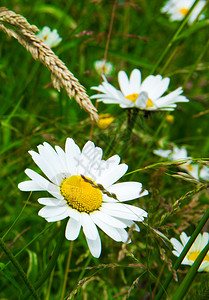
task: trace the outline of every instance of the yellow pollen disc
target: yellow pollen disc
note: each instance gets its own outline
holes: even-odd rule
[[[148,98],[146,108],[149,107],[153,107],[154,105],[150,98]]]
[[[93,183],[90,183],[86,181],[79,175],[74,175],[70,177],[63,180],[60,187],[60,192],[67,202],[69,206],[79,211],[80,212],[84,212],[89,213],[91,212],[99,209],[102,203],[102,194],[100,190],[92,185],[92,184],[96,186],[97,186],[95,182],[93,182],[90,178],[86,177],[86,179],[91,181]]]
[[[193,166],[189,164],[188,166],[187,164],[187,167],[189,171],[193,171]]]
[[[188,255],[188,259],[192,261],[195,261],[198,256],[200,253],[201,252],[193,252]],[[207,254],[203,260],[203,263],[205,261],[209,262],[209,254]]]
[[[178,11],[185,17],[186,16],[189,11],[190,10],[186,8],[182,8]]]
[[[135,103],[139,95],[138,93],[134,93],[132,94],[125,97],[125,98]],[[153,107],[154,105],[150,98],[148,98],[146,106],[146,108],[149,107]]]
[[[125,98],[135,103],[139,95],[138,93],[132,93],[134,94],[127,95]]]

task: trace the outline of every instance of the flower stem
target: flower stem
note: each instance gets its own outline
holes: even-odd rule
[[[133,129],[138,115],[139,110],[137,109],[139,108],[134,108],[132,114],[132,116],[127,128],[127,133],[124,139],[124,141],[120,154],[123,154],[127,149],[127,143],[129,142],[131,135]]]
[[[59,255],[62,248],[63,242],[65,237],[64,233],[66,225],[66,220],[61,226],[59,232],[58,230],[59,236],[59,240],[58,238],[57,243],[54,251],[50,261],[47,267],[40,278],[34,285],[35,289],[38,289],[48,278],[56,263]],[[26,292],[22,299],[22,300],[26,300],[30,296],[30,292]]]
[[[189,12],[185,18],[182,22],[173,36],[165,49],[159,58],[157,62],[154,66],[151,72],[151,74],[155,74],[154,73],[164,58],[167,53],[170,49],[180,33],[186,24],[194,9],[199,2],[201,0],[196,0],[192,7],[191,8]]]
[[[61,297],[60,299],[62,299],[60,300],[64,299],[64,298],[66,287],[68,276],[69,268],[72,255],[73,245],[73,241],[71,241],[69,250],[68,255],[66,266],[64,278]]]
[[[207,51],[209,47],[209,39],[207,43],[201,52],[195,63],[189,73],[184,82],[183,87],[184,88],[188,82],[190,78],[194,72],[197,66]]]
[[[14,256],[11,251],[6,245],[2,239],[1,237],[0,240],[0,246],[6,254],[16,269],[17,269],[18,273],[24,282],[27,287],[29,291],[29,293],[27,293],[32,295],[34,299],[40,300],[40,298],[36,292],[35,288],[34,287],[28,279],[26,274],[21,266],[17,260]]]
[[[180,255],[176,261],[173,267],[174,270],[177,270],[187,253],[195,240],[197,236],[202,229],[205,224],[209,218],[209,209],[208,209],[202,218],[192,235],[187,243],[184,248]],[[155,298],[155,300],[160,300],[162,296],[166,290],[169,284],[173,277],[172,270],[168,275],[163,285],[159,291]]]

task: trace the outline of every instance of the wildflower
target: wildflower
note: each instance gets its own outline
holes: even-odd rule
[[[109,62],[104,61],[106,60],[97,60],[99,61],[95,61],[94,65],[95,69],[99,75],[105,74],[103,75],[109,75],[111,74],[113,70],[113,65]]]
[[[167,115],[165,120],[166,120],[167,123],[172,124],[174,123],[174,116],[169,114],[170,115]]]
[[[200,253],[207,244],[209,241],[209,233],[205,232],[203,234],[199,233],[197,237],[187,254],[182,262],[183,265],[193,265],[193,264]],[[181,243],[176,238],[171,238],[171,242],[174,248],[174,250],[172,251],[175,256],[179,257],[183,249],[187,243],[191,236],[187,236],[186,233],[182,232],[180,236]],[[209,251],[208,251],[205,257],[198,270],[200,272],[204,271],[209,272]]]
[[[171,21],[175,21],[178,20],[178,21],[182,20],[186,16],[193,4],[194,4],[195,0],[168,0],[165,5],[161,10],[164,13],[170,14],[169,15]],[[188,21],[190,24],[194,22],[194,21],[197,17],[201,11],[204,6],[206,2],[205,0],[201,0],[196,6],[193,11],[189,18],[189,21]],[[202,14],[199,19],[203,19],[204,17],[204,15]]]
[[[189,100],[184,96],[180,95],[183,91],[182,87],[180,87],[174,91],[163,97],[161,97],[165,92],[168,88],[170,80],[169,78],[163,78],[159,75],[149,75],[141,84],[141,73],[139,69],[134,69],[131,74],[129,80],[125,71],[120,71],[118,74],[118,79],[121,91],[118,90],[109,83],[104,75],[103,76],[104,81],[97,87],[95,86],[91,88],[101,93],[91,96],[92,99],[96,98],[98,101],[102,101],[109,104],[114,103],[119,104],[123,108],[127,108],[136,107],[142,110],[174,110],[177,102],[188,102]]]
[[[37,35],[40,39],[44,41],[50,48],[56,47],[62,40],[59,35],[56,28],[52,32],[51,30],[48,26],[44,26]]]
[[[200,171],[200,178],[205,179],[203,180],[209,181],[209,168],[207,166],[203,166]]]
[[[18,186],[21,191],[48,191],[52,196],[37,199],[39,203],[46,206],[40,210],[38,214],[49,222],[54,222],[69,218],[66,228],[65,235],[68,240],[75,240],[78,236],[82,226],[90,251],[94,257],[99,257],[101,252],[101,242],[97,227],[101,228],[104,232],[117,242],[126,242],[128,239],[128,234],[124,228],[133,226],[139,232],[139,228],[134,221],[142,222],[147,215],[147,212],[138,207],[126,204],[124,202],[138,198],[147,195],[148,191],[142,189],[142,184],[137,182],[130,182],[114,183],[125,174],[128,168],[127,164],[119,164],[120,158],[117,154],[106,160],[102,160],[102,149],[95,146],[93,142],[89,141],[84,145],[82,152],[71,138],[67,138],[65,146],[65,151],[58,146],[53,147],[49,144],[45,142],[37,147],[39,152],[29,151],[32,158],[48,179],[46,179],[29,168],[24,171],[31,180],[22,182]]]
[[[187,155],[187,151],[185,147],[179,148],[176,146],[174,146],[173,150],[164,150],[162,149],[154,150],[153,153],[164,158],[167,158],[172,161],[178,161],[190,159],[192,158]],[[197,179],[199,179],[199,174],[198,176],[199,171],[199,167],[198,164],[193,164],[191,163],[193,162],[189,161],[179,165],[179,167],[185,170],[192,176]]]
[[[106,114],[100,114],[99,117],[99,121],[97,122],[97,126],[102,129],[107,129],[112,122],[114,121],[114,117],[110,114],[108,113],[104,113]]]

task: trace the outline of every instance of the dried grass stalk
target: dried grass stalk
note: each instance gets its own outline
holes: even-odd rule
[[[33,25],[30,25],[24,17],[11,11],[4,7],[0,7],[0,29],[1,29],[10,36],[12,36],[29,51],[35,60],[38,60],[44,64],[51,72],[51,76],[52,82],[55,88],[59,91],[63,87],[66,91],[69,97],[74,97],[80,106],[90,114],[91,119],[97,121],[98,117],[96,108],[94,107],[85,91],[85,89],[68,69],[65,65],[43,41],[37,37],[35,33],[39,31],[37,27]]]

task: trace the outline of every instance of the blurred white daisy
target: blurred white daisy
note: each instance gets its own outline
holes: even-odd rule
[[[102,160],[102,149],[95,146],[93,142],[89,141],[84,145],[82,152],[71,138],[67,138],[65,146],[65,151],[58,146],[54,148],[45,142],[37,147],[39,152],[29,151],[32,158],[48,179],[46,179],[29,168],[24,171],[31,180],[22,182],[18,186],[21,191],[48,191],[52,196],[37,199],[39,203],[46,206],[39,211],[39,215],[44,218],[49,222],[54,222],[69,218],[66,228],[65,235],[68,240],[75,240],[78,236],[82,226],[90,251],[94,257],[99,257],[101,252],[101,243],[98,231],[97,226],[113,239],[118,242],[126,242],[128,239],[128,234],[124,228],[133,226],[139,232],[139,228],[134,221],[142,222],[147,215],[147,212],[138,207],[126,204],[124,202],[138,198],[147,195],[148,191],[142,189],[142,184],[137,182],[130,182],[114,183],[125,174],[128,168],[127,164],[119,164],[120,158],[117,154],[106,160]]]
[[[105,74],[103,75],[109,75],[111,74],[113,70],[113,65],[109,62],[104,61],[106,60],[97,60],[99,61],[95,61],[94,64],[95,69],[99,75]]]
[[[51,48],[56,47],[62,40],[59,35],[56,29],[55,28],[52,32],[51,29],[47,26],[46,26],[42,28],[37,35],[42,41],[44,41],[46,45],[47,45]]]
[[[184,19],[187,14],[192,6],[194,4],[195,0],[168,0],[165,5],[161,10],[164,14],[165,13],[169,14],[170,20],[173,21],[180,20]],[[197,17],[201,11],[204,6],[206,2],[205,0],[201,0],[194,9],[190,17],[188,22],[191,24]],[[203,19],[205,16],[202,14],[199,19]]]
[[[182,264],[187,265],[193,265],[193,264],[200,253],[207,244],[208,244],[209,240],[209,233],[205,232],[203,234],[199,234],[182,262]],[[174,248],[174,250],[172,251],[175,256],[179,257],[183,249],[187,243],[191,236],[187,236],[186,233],[182,232],[180,236],[181,243],[176,238],[171,238],[171,242]],[[205,257],[198,270],[200,272],[204,271],[209,272],[209,251],[208,251]]]
[[[200,171],[200,178],[205,179],[203,180],[209,181],[209,167],[205,166],[203,166]]]
[[[91,99],[98,99],[98,101],[103,101],[104,103],[111,104],[113,103],[118,104],[123,108],[127,108],[136,107],[142,110],[173,110],[177,107],[176,103],[181,102],[188,102],[189,100],[184,96],[180,95],[183,91],[182,87],[180,87],[174,91],[163,97],[161,97],[165,92],[168,88],[170,80],[169,78],[163,78],[159,75],[149,75],[141,84],[141,73],[139,69],[134,69],[131,74],[129,79],[127,75],[123,70],[118,73],[118,79],[120,87],[120,90],[118,90],[111,85],[107,80],[105,76],[103,75],[104,80],[101,85],[92,87],[92,88],[100,93],[92,96],[91,95]]]
[[[185,147],[177,148],[179,147],[175,146],[174,145],[173,150],[164,150],[162,149],[154,150],[153,153],[164,158],[167,158],[172,161],[180,161],[189,159],[193,158],[187,155],[187,151]],[[194,178],[199,179],[199,165],[197,164],[193,164],[192,161],[188,161],[179,165],[180,168],[185,170],[189,174],[194,177]]]

